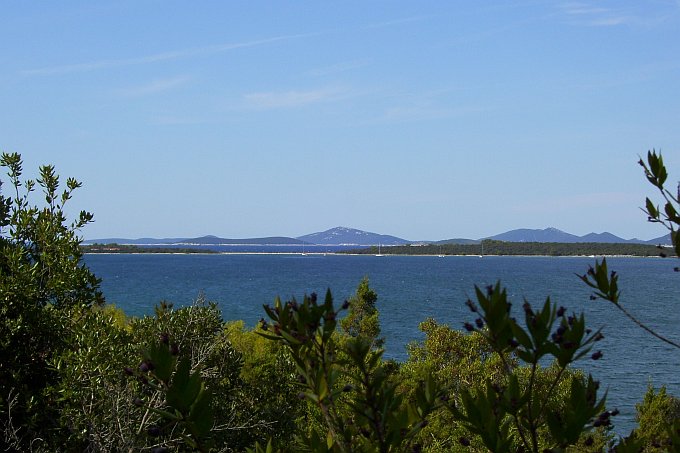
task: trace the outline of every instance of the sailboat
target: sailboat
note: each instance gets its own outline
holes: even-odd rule
[[[381,253],[381,244],[379,244],[378,249],[378,253],[374,256],[382,257],[383,255]]]

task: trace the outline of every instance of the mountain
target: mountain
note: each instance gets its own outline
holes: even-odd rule
[[[299,240],[314,244],[325,245],[356,245],[360,246],[385,245],[400,245],[409,244],[411,241],[388,235],[383,235],[364,231],[345,227],[337,227],[328,230],[297,237]]]
[[[547,228],[545,229],[517,229],[486,238],[510,242],[545,242],[568,243],[635,243],[644,244],[648,243],[659,244],[665,239],[666,242],[670,242],[669,237],[664,237],[648,241],[644,241],[636,239],[627,240],[617,236],[608,232],[598,233],[590,233],[583,236],[577,236],[560,230],[555,228]]]
[[[151,238],[128,239],[122,238],[94,239],[82,241],[84,245],[117,243],[123,245],[277,245],[292,245],[305,243],[323,245],[354,245],[359,246],[388,245],[403,245],[415,242],[392,236],[373,233],[346,227],[337,227],[325,231],[309,234],[295,238],[278,236],[272,237],[237,239],[222,238],[210,235],[194,238],[165,238],[161,239]],[[626,240],[608,232],[598,233],[590,233],[583,236],[577,236],[552,227],[544,229],[517,229],[477,240],[461,238],[457,238],[437,241],[419,241],[423,243],[440,245],[447,244],[473,244],[478,243],[483,239],[499,240],[509,242],[545,242],[568,243],[635,243],[657,245],[672,245],[669,234],[647,241],[636,239]]]
[[[637,241],[635,240],[626,240],[619,237],[608,232],[601,233],[590,233],[580,237],[580,242],[586,242],[609,243],[619,243],[623,242],[630,243]]]
[[[210,235],[191,239],[183,239],[176,244],[181,245],[293,245],[302,244],[305,242],[298,239],[287,237],[270,237],[258,238],[236,239],[221,238],[215,236]]]
[[[482,241],[480,240],[476,240],[461,238],[454,238],[450,239],[442,240],[430,242],[429,243],[437,245],[453,244],[466,245],[474,244],[478,244]]]
[[[83,245],[102,244],[109,244],[132,245],[165,245],[174,244],[187,239],[184,238],[165,238],[161,239],[155,238],[140,238],[136,239],[120,238],[102,238],[100,239],[91,239],[82,241]]]
[[[513,230],[493,236],[485,238],[483,239],[489,239],[510,242],[548,242],[569,243],[582,242],[578,236],[565,232],[555,228],[547,228],[542,230],[538,229],[519,229]]]
[[[97,243],[102,244],[110,244],[114,243],[122,245],[295,245],[304,243],[301,240],[288,237],[274,237],[256,238],[236,239],[222,238],[212,235],[193,238],[168,238],[164,239],[146,238],[134,239],[114,238],[89,240],[83,241],[83,245],[89,245]]]
[[[653,245],[666,245],[671,246],[672,244],[670,233],[669,233],[665,235],[648,241],[644,241],[642,242],[647,243]]]

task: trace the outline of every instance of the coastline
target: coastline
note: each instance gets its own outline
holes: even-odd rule
[[[471,254],[450,254],[446,255],[432,254],[384,254],[378,255],[366,253],[322,252],[312,252],[308,253],[294,252],[230,252],[214,251],[208,252],[200,251],[198,252],[83,252],[83,255],[188,255],[218,256],[221,255],[253,255],[274,256],[278,255],[285,256],[311,256],[315,257],[324,256],[373,256],[377,258],[386,257],[416,257],[449,258],[454,257],[483,259],[484,258],[515,257],[530,258],[534,257],[539,258],[638,258],[666,259],[657,255],[604,254],[602,255],[558,255],[536,254],[486,254],[482,256]]]

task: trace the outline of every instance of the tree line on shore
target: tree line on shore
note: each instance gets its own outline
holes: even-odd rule
[[[482,256],[486,255],[497,256],[620,256],[657,257],[673,252],[664,247],[645,244],[623,243],[565,243],[543,242],[510,242],[486,239],[477,244],[444,244],[440,245],[430,244],[380,247],[373,247],[353,250],[339,253],[364,254],[374,254],[409,255]]]
[[[108,244],[93,243],[95,244],[80,245],[82,253],[103,254],[128,254],[132,253],[136,254],[149,253],[162,253],[166,254],[170,253],[185,254],[208,253],[210,254],[218,252],[212,250],[203,248],[177,247],[150,246],[146,247],[130,244],[106,243]]]
[[[539,305],[512,303],[500,284],[474,290],[474,297],[466,301],[471,316],[460,330],[429,318],[420,323],[425,338],[408,346],[408,359],[401,363],[383,359],[377,295],[364,278],[353,297],[343,303],[315,294],[263,307],[263,319],[252,329],[240,321],[224,321],[217,305],[199,297],[192,306],[176,309],[169,302],[160,302],[153,316],[131,317],[104,301],[97,279],[83,263],[78,233],[93,217],[85,211],[69,224],[63,208],[81,183],[69,177],[63,190],[53,166],[41,167],[38,179],[23,181],[21,156],[4,153],[0,163],[9,172],[10,195],[0,197],[0,442],[10,451],[253,451],[370,452],[451,451],[533,452],[680,451],[680,399],[651,387],[638,406],[638,427],[623,439],[611,432],[618,412],[609,407],[597,381],[576,367],[578,360],[599,360],[603,354],[596,346],[605,333],[587,326],[585,318],[547,300]],[[648,201],[647,215],[671,229],[675,255],[680,253],[678,198],[665,189],[666,171],[660,157],[651,152],[643,165],[646,177],[666,199],[663,210]],[[618,278],[603,259],[585,271],[581,278],[593,291],[592,297],[626,312],[618,300]],[[42,190],[44,206],[31,205],[35,188]],[[660,340],[680,347],[658,333]]]

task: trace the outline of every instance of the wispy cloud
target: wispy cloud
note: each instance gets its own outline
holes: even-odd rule
[[[343,99],[349,96],[348,90],[336,88],[324,88],[315,90],[272,92],[261,92],[248,94],[244,95],[244,100],[247,107],[258,109],[268,109],[291,108],[299,107],[311,104],[333,101]]]
[[[309,71],[307,74],[314,77],[318,77],[336,74],[360,68],[367,66],[371,64],[371,60],[367,59],[361,59],[359,60],[355,60],[343,62]]]
[[[370,24],[365,26],[364,28],[369,29],[381,28],[394,26],[409,23],[418,22],[426,19],[429,16],[422,15],[418,15],[420,16],[415,16],[400,18],[382,22]]]
[[[167,115],[162,115],[154,117],[149,122],[154,125],[167,126],[195,125],[208,123],[209,121],[204,119],[188,117],[183,117]]]
[[[150,64],[158,62],[174,60],[194,57],[212,55],[242,48],[254,47],[277,42],[299,38],[309,37],[318,35],[318,33],[285,35],[257,40],[208,46],[182,50],[171,51],[138,57],[122,59],[104,59],[74,64],[50,66],[40,68],[28,69],[21,71],[21,75],[28,76],[42,76],[57,75],[80,72],[84,72],[129,66]]]
[[[386,109],[380,121],[389,122],[402,122],[426,120],[442,118],[448,117],[452,114],[451,110],[444,108],[439,108],[431,106],[399,106]]]
[[[625,8],[614,2],[612,7],[601,6],[601,4],[595,6],[587,2],[568,2],[560,4],[560,10],[574,23],[578,25],[596,27],[608,27],[624,25],[634,25],[651,26],[667,20],[671,17],[678,14],[678,4],[673,5],[667,4],[666,7],[652,8],[648,8],[645,6],[635,8],[635,4],[627,6]]]
[[[386,94],[382,96],[388,106],[383,109],[382,113],[369,122],[378,123],[397,123],[432,120],[456,117],[464,117],[481,113],[490,109],[488,107],[476,105],[475,106],[463,105],[456,99],[456,93],[465,90],[460,87],[445,87],[416,93],[410,92],[395,92]]]
[[[478,115],[489,110],[489,108],[477,106],[473,107],[445,107],[434,105],[413,105],[409,106],[397,106],[386,109],[376,122],[381,123],[401,123],[425,121],[457,117],[465,117]]]
[[[561,10],[572,20],[581,25],[596,26],[614,26],[624,24],[631,19],[619,11],[613,9],[600,6],[594,6],[587,3],[577,2],[569,2],[561,5]]]
[[[600,7],[594,7],[586,4],[580,3],[566,3],[562,5],[562,9],[568,14],[573,15],[586,15],[605,14],[610,12],[610,10],[606,8]]]
[[[178,77],[154,80],[147,84],[141,86],[126,88],[118,90],[121,95],[135,97],[149,95],[167,91],[185,84],[191,79],[186,76],[178,76]]]

